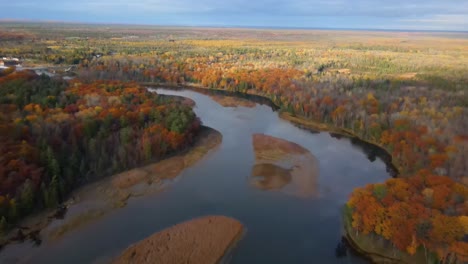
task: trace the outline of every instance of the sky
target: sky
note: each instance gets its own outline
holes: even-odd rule
[[[468,0],[314,0],[77,0],[0,0],[1,9],[0,20],[16,19],[23,20],[40,20],[97,23],[204,26],[281,27],[318,28],[379,29],[438,30],[468,31]]]

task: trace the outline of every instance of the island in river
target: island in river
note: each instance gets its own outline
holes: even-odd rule
[[[318,167],[318,161],[308,150],[293,142],[263,134],[253,134],[252,139],[256,162],[252,169],[252,184],[260,189],[273,190],[279,190],[285,193],[301,196],[310,196],[317,195],[318,186],[317,179],[319,174]]]
[[[76,228],[71,228],[55,239],[45,239],[38,248],[26,243],[7,246],[0,255],[0,261],[28,259],[43,263],[107,263],[117,256],[130,245],[175,224],[205,215],[223,215],[239,220],[247,230],[246,236],[238,243],[232,255],[231,263],[301,263],[315,261],[323,263],[366,263],[360,257],[350,254],[341,259],[335,257],[334,250],[342,235],[341,228],[340,208],[346,201],[353,188],[372,182],[378,182],[388,177],[385,163],[378,158],[370,161],[367,154],[352,141],[346,138],[339,139],[327,133],[311,133],[283,120],[269,106],[257,104],[253,107],[225,107],[205,95],[191,91],[173,91],[158,88],[157,94],[177,95],[191,98],[196,104],[194,111],[206,126],[212,127],[221,133],[223,139],[219,147],[200,161],[182,171],[171,186],[149,195],[135,196],[127,200],[124,207],[112,210],[102,216]],[[290,176],[295,162],[287,163],[292,155],[294,159],[313,155],[317,161],[317,168],[303,165],[305,175],[311,176],[313,195],[296,195],[286,190],[292,186],[292,181],[274,189],[259,188],[252,184],[252,174],[256,164],[268,163]],[[113,183],[122,187],[131,185],[130,189],[137,187],[125,174]],[[59,226],[73,215],[71,209],[63,220],[53,220],[47,231]],[[254,135],[260,135],[258,142],[261,148],[255,151]],[[144,174],[137,170],[134,178],[146,180]],[[258,172],[268,178],[271,173],[264,169]],[[266,153],[257,158],[255,152]],[[275,160],[269,157],[268,153],[274,153]]]
[[[229,251],[237,241],[241,238],[243,231],[243,226],[239,221],[225,216],[206,216],[181,223],[161,231],[129,247],[118,257],[111,263],[116,264],[130,264],[153,263],[176,264],[182,263],[189,264],[217,264],[228,255]]]

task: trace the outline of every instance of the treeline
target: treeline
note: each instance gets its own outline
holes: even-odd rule
[[[200,122],[193,112],[191,108],[166,97],[159,96],[133,83],[111,82],[105,81],[86,83],[75,81],[68,83],[42,75],[38,76],[31,72],[25,71],[13,73],[0,79],[0,229],[6,230],[23,217],[40,208],[56,206],[66,198],[70,191],[81,183],[92,178],[101,177],[135,167],[147,162],[157,160],[172,152],[182,149],[193,142],[194,137],[199,130]]]
[[[355,231],[352,236],[368,236],[386,249],[391,251],[392,247],[396,247],[402,252],[412,255],[419,254],[428,263],[452,263],[466,263],[468,259],[468,244],[466,240],[468,229],[468,189],[461,184],[453,181],[446,177],[434,175],[427,171],[420,171],[419,173],[406,179],[392,179],[382,184],[372,184],[354,191],[348,203],[345,212],[346,219]]]
[[[419,213],[429,224],[418,227],[419,223],[400,230],[397,224],[391,224],[391,235],[400,236],[402,241],[411,241],[412,250],[404,251],[412,254],[414,247],[436,250],[439,259],[457,255],[468,243],[457,236],[448,240],[439,235],[430,235],[423,239],[419,235],[412,237],[416,229],[431,231],[443,217],[436,213],[425,214],[433,209],[430,202],[421,207],[421,196],[442,205],[438,210],[442,216],[462,216],[461,205],[468,202],[465,194],[468,183],[468,95],[466,91],[468,84],[468,52],[466,39],[459,37],[423,35],[419,33],[368,33],[296,31],[229,31],[177,30],[123,29],[118,33],[111,30],[104,34],[102,29],[88,30],[77,30],[69,33],[81,37],[66,39],[56,36],[53,40],[21,45],[5,42],[2,47],[3,53],[50,61],[63,57],[64,61],[79,60],[77,72],[81,79],[92,81],[97,79],[146,82],[187,83],[207,87],[266,96],[288,113],[339,127],[366,140],[382,146],[391,154],[402,177],[380,185],[370,186],[368,196],[374,195],[384,211],[376,210],[384,215],[391,206],[387,201],[394,200],[402,210],[417,211],[411,217],[417,219]],[[396,250],[405,250],[403,244],[370,227],[382,226],[387,217],[369,217],[357,202],[352,207],[352,221],[361,221],[359,226],[369,227],[369,233],[386,240]],[[418,181],[420,174],[441,179],[445,182],[438,187],[428,181],[415,187],[410,181]],[[98,58],[92,58],[93,51],[111,55]],[[405,200],[394,193],[415,194]],[[167,38],[173,34],[176,42],[169,42]]]
[[[435,259],[465,259],[460,253],[467,247],[468,243],[458,235],[446,239],[441,235],[425,236],[419,240],[413,234],[424,227],[427,233],[438,232],[440,221],[449,217],[456,227],[446,232],[463,232],[467,235],[465,218],[457,217],[466,214],[467,191],[468,147],[468,112],[466,96],[463,91],[448,89],[434,84],[398,78],[364,78],[327,70],[328,64],[314,72],[300,70],[290,67],[257,68],[253,65],[243,65],[243,67],[213,59],[199,57],[183,60],[175,55],[167,54],[152,59],[128,58],[119,60],[111,59],[88,65],[80,69],[80,75],[84,78],[120,79],[147,82],[190,83],[206,87],[260,95],[268,97],[283,110],[295,115],[327,123],[346,130],[366,140],[382,146],[392,155],[394,164],[398,167],[401,178],[379,185],[368,187],[378,189],[382,199],[391,200],[394,194],[391,184],[398,184],[406,194],[413,194],[407,198],[398,200],[401,210],[417,210],[416,213],[403,214],[399,219],[412,224],[404,230],[392,223],[389,228],[394,236],[406,242],[399,242],[375,230],[375,226],[386,225],[388,215],[377,218],[373,218],[362,212],[358,201],[352,208],[352,221],[360,221],[361,225],[374,225],[374,229],[369,232],[388,241],[390,247],[411,254],[425,248],[427,252],[436,254]],[[415,193],[408,181],[416,180],[415,175],[422,175],[439,177],[446,181],[445,187],[436,187],[430,184],[421,183],[417,190],[424,188],[427,198],[437,200],[439,213],[425,213],[431,210],[431,205],[419,205],[414,202],[424,194]],[[418,214],[429,223],[419,225]],[[380,204],[385,209],[390,204]],[[407,241],[411,242],[409,251]],[[352,195],[360,195],[358,191]],[[465,183],[459,185],[456,181]],[[434,197],[429,196],[432,191]]]
[[[219,63],[214,64],[195,62],[178,63],[176,58],[162,57],[158,59],[141,60],[137,62],[130,60],[109,61],[93,64],[81,70],[81,78],[98,79],[117,79],[149,82],[194,83],[206,87],[263,95],[271,99],[284,110],[294,114],[324,122],[349,130],[362,138],[382,145],[391,153],[403,174],[411,174],[423,169],[429,168],[438,174],[449,175],[455,179],[462,180],[468,168],[468,144],[466,132],[468,128],[468,110],[466,106],[466,97],[465,93],[444,91],[435,87],[430,90],[426,87],[405,85],[405,81],[397,79],[366,79],[341,75],[329,76],[320,73],[312,74],[292,68],[247,68],[239,69],[231,65]]]

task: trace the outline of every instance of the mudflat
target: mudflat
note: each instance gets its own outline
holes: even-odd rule
[[[252,169],[251,180],[251,184],[259,189],[272,191],[277,190],[287,194],[303,197],[318,196],[318,186],[319,168],[317,158],[307,149],[295,143],[279,138],[263,134],[253,134],[252,141],[255,157],[255,163]]]
[[[206,216],[181,223],[163,230],[152,235],[151,236],[132,245],[128,248],[118,257],[112,263],[116,264],[141,263],[157,263],[174,264],[178,263],[197,264],[205,264],[218,263],[232,246],[241,237],[243,230],[243,226],[239,221],[225,216]]]

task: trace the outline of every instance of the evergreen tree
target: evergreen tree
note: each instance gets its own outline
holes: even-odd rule
[[[4,234],[8,228],[8,224],[6,219],[5,216],[2,216],[0,220],[0,234]]]
[[[30,179],[27,179],[24,183],[22,188],[20,192],[19,204],[20,210],[21,215],[25,215],[29,213],[34,207],[34,190],[33,185]]]
[[[15,199],[11,199],[10,201],[9,210],[8,220],[11,222],[15,222],[18,218],[19,215],[18,212],[17,204]]]
[[[48,187],[46,190],[46,198],[47,196],[46,202],[47,200],[46,205],[48,207],[52,207],[56,206],[59,202],[59,181],[58,176],[54,175],[52,178],[51,182],[50,182]]]

